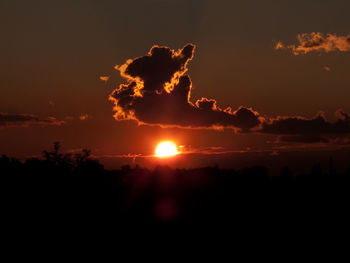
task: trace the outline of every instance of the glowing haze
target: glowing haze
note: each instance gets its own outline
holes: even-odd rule
[[[158,144],[155,151],[155,156],[159,158],[163,158],[170,157],[177,155],[179,153],[177,149],[177,147],[175,143],[171,141],[165,141]]]

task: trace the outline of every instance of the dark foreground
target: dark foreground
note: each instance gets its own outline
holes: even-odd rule
[[[345,235],[349,225],[348,220],[350,170],[342,174],[331,171],[324,173],[316,164],[312,169],[310,174],[295,175],[286,167],[279,176],[270,176],[264,167],[247,168],[239,172],[232,170],[223,170],[216,167],[210,167],[194,169],[172,169],[168,167],[158,167],[153,170],[126,166],[114,171],[105,170],[96,160],[90,159],[88,151],[73,155],[60,154],[58,144],[52,152],[44,152],[43,159],[30,159],[23,162],[3,156],[0,160],[1,182],[4,204],[2,211],[5,229],[11,232],[11,236],[28,236],[42,234],[50,236],[56,234],[77,232],[91,235],[96,232],[113,233],[154,226],[169,230],[181,227],[188,227],[199,230],[203,233],[210,231],[234,231],[236,236],[240,235],[248,237],[258,233],[273,234],[285,236],[302,234],[315,237],[336,234]]]

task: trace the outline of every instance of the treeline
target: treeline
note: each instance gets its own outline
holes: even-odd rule
[[[241,220],[254,220],[258,217],[264,221],[261,217],[272,216],[295,218],[301,216],[305,217],[326,212],[335,215],[339,212],[338,208],[345,205],[349,194],[350,170],[344,173],[337,173],[331,170],[325,174],[319,165],[314,165],[309,174],[296,175],[287,167],[282,170],[280,176],[269,176],[268,170],[261,166],[250,167],[239,171],[209,167],[190,169],[175,169],[165,166],[159,166],[152,170],[140,167],[123,166],[118,170],[107,170],[96,160],[91,158],[90,151],[86,150],[73,154],[60,152],[60,143],[55,143],[52,151],[43,151],[42,158],[30,158],[23,162],[3,155],[0,159],[1,187],[6,197],[7,208],[17,215],[16,219],[30,216],[47,215],[52,216],[56,219],[68,215],[72,220],[86,218],[94,219],[134,221],[151,222],[167,222],[180,223],[192,221]]]

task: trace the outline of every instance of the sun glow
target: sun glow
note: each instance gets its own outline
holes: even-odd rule
[[[171,157],[176,155],[180,152],[178,152],[176,144],[170,141],[165,141],[158,144],[155,151],[155,156],[159,158],[162,158]]]

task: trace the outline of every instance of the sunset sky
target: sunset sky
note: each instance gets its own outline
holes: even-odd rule
[[[350,0],[271,1],[251,0],[240,1],[206,0],[108,0],[46,1],[2,0],[0,9],[1,49],[0,144],[0,153],[20,158],[38,155],[55,141],[61,141],[66,151],[88,148],[111,168],[153,155],[157,144],[164,140],[174,141],[186,155],[185,161],[203,164],[203,156],[212,164],[223,158],[232,158],[231,154],[264,153],[268,156],[279,156],[281,152],[310,151],[340,151],[339,157],[349,161],[350,143],[350,25],[349,17]],[[134,92],[133,80],[141,91],[137,98],[128,92]],[[169,80],[171,93],[167,93],[163,87]],[[117,92],[121,85],[125,85],[127,94]],[[115,104],[120,107],[117,111],[125,117],[116,116]],[[123,98],[128,103],[120,105]]]

